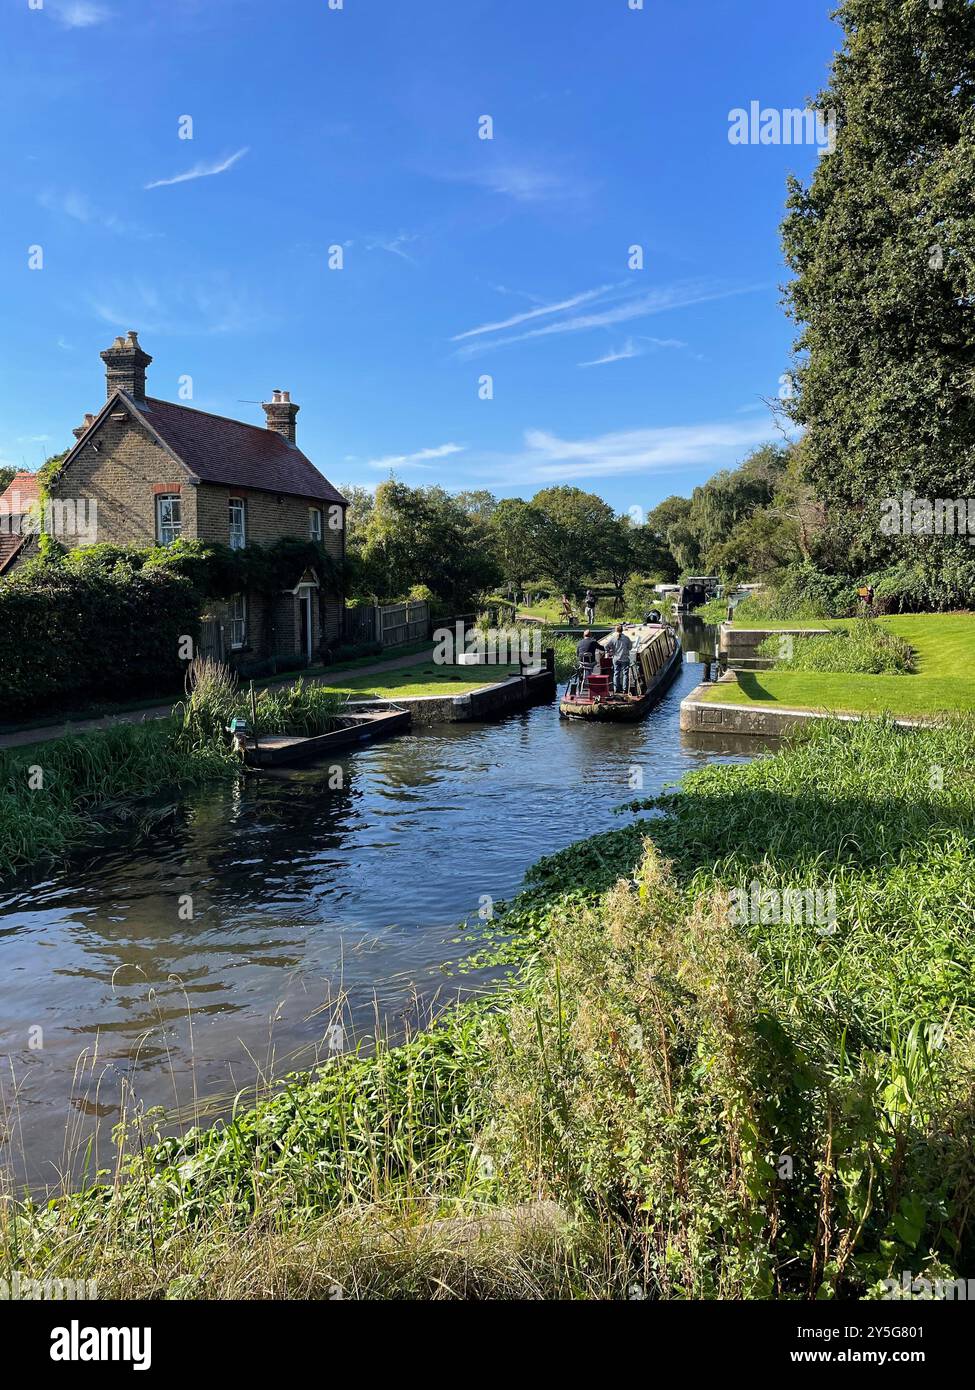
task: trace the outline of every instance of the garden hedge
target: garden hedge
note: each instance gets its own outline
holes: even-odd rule
[[[187,635],[197,638],[201,596],[188,579],[162,568],[137,571],[123,565],[117,568],[77,567],[33,561],[0,583],[0,720],[78,706],[91,698],[118,700],[179,690],[185,665],[180,659],[180,639]]]

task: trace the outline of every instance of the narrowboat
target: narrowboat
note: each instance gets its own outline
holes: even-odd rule
[[[682,658],[682,649],[676,633],[669,625],[662,623],[624,624],[624,631],[632,641],[629,692],[615,695],[612,690],[612,658],[606,647],[614,634],[602,639],[598,645],[596,662],[592,669],[580,668],[570,680],[559,706],[562,717],[617,721],[635,721],[643,717],[662,696],[680,669]]]

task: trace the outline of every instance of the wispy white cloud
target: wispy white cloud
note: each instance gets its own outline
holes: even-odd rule
[[[505,330],[537,318],[566,311],[599,298],[615,287],[609,285],[578,293],[564,300],[548,305],[543,305],[499,321],[487,323],[454,335],[450,341],[460,341],[478,336]]]
[[[422,449],[409,454],[391,455],[375,459],[369,460],[365,466],[385,470],[399,468],[427,468],[431,466],[431,461],[444,458],[464,451],[464,447],[453,443],[448,443],[435,447]]]
[[[753,292],[767,287],[760,285],[731,287],[708,281],[686,281],[614,302],[591,313],[575,315],[516,334],[491,339],[487,342],[465,343],[456,354],[463,357],[529,340],[605,327],[703,303]]]
[[[745,451],[767,441],[771,433],[769,421],[716,422],[612,432],[588,438],[566,439],[544,429],[531,429],[525,432],[523,449],[512,453],[496,452],[473,457],[466,472],[484,484],[506,489],[565,482],[665,473],[699,465],[715,470],[737,463]]]
[[[415,259],[402,248],[418,240],[418,234],[412,233],[400,232],[395,237],[386,239],[376,238],[367,241],[367,250],[381,249],[402,259],[413,265],[417,264]]]
[[[678,350],[687,348],[689,344],[679,339],[667,339],[644,335],[627,338],[622,348],[613,350],[595,359],[579,363],[579,367],[589,367],[608,364],[641,356],[661,350]]]
[[[643,355],[643,350],[630,337],[620,350],[613,350],[603,356],[577,364],[581,367],[589,367],[608,364],[637,357]]]
[[[143,238],[152,238],[161,234],[151,232],[137,224],[123,219],[96,206],[86,194],[72,190],[62,192],[49,189],[39,195],[37,202],[47,210],[68,217],[85,225],[106,230],[118,235]]]
[[[109,20],[113,13],[106,7],[91,0],[53,0],[51,11],[55,18],[66,28],[84,28],[96,26]]]
[[[542,430],[529,430],[525,436],[529,467],[539,479],[603,477],[640,472],[660,472],[695,464],[715,463],[716,469],[731,455],[765,440],[768,434],[768,424],[715,423],[615,432],[589,439],[567,440]]]
[[[144,185],[146,190],[164,186],[169,186],[205,177],[215,176],[227,171],[249,152],[249,147],[244,147],[228,157],[215,163],[199,162],[189,170],[171,177],[154,180]]]
[[[116,328],[134,328],[143,333],[202,335],[252,331],[268,324],[268,315],[254,305],[247,292],[239,290],[222,276],[209,276],[198,279],[188,278],[181,281],[167,280],[165,294],[154,285],[142,280],[116,280],[96,285],[86,297],[87,307],[99,320]]]
[[[588,181],[576,175],[564,173],[526,161],[488,162],[491,157],[484,153],[485,162],[479,167],[469,167],[457,172],[439,172],[434,176],[450,182],[468,184],[523,204],[578,200],[587,197],[592,189]]]

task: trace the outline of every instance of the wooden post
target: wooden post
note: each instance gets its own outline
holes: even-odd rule
[[[252,734],[255,752],[257,751],[259,746],[257,728],[257,705],[254,680],[252,678],[249,683],[250,706],[251,712]]]

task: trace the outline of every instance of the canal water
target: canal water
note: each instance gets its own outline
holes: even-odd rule
[[[493,724],[436,726],[353,751],[330,766],[253,777],[186,797],[167,826],[137,846],[107,843],[39,881],[23,882],[0,897],[0,1133],[0,1163],[38,1187],[58,1181],[94,1135],[99,1163],[109,1161],[111,1132],[123,1103],[176,1111],[175,1126],[208,1116],[261,1079],[300,1067],[378,1031],[397,1037],[461,994],[491,987],[491,975],[451,975],[449,965],[471,952],[457,928],[492,900],[512,897],[535,860],[595,832],[627,824],[613,809],[633,797],[631,770],[640,767],[647,796],[707,761],[743,758],[745,752],[702,746],[678,732],[678,702],[701,678],[701,665],[691,660],[650,717],[632,726],[560,721],[556,705],[543,705]],[[685,650],[708,655],[711,633],[699,625],[684,631]]]

